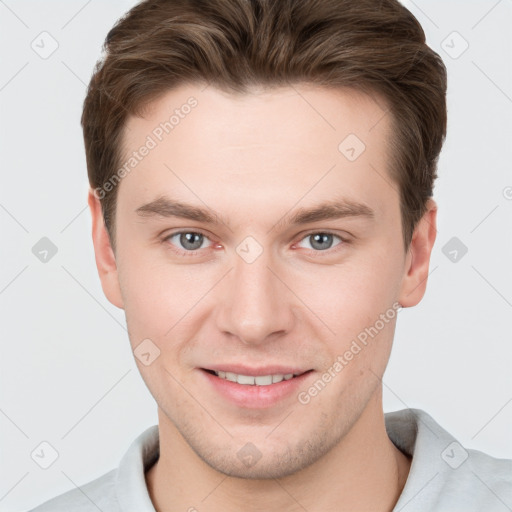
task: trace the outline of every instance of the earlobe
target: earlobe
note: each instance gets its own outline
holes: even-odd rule
[[[417,305],[423,297],[426,289],[428,277],[430,260],[432,250],[436,237],[436,228],[437,204],[430,198],[427,204],[427,210],[416,226],[407,255],[399,301],[403,307],[411,307]]]
[[[116,260],[104,222],[100,201],[95,195],[93,190],[89,188],[88,197],[88,203],[92,219],[92,236],[95,254],[96,265],[104,293],[108,300],[117,307],[123,309],[123,302],[120,288],[117,264]]]

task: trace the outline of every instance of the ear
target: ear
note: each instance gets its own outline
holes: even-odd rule
[[[405,271],[402,283],[398,302],[404,307],[411,307],[417,305],[423,297],[426,289],[429,267],[431,253],[436,237],[436,228],[437,204],[430,198],[427,203],[427,210],[415,228],[406,258],[405,267]]]
[[[104,222],[100,201],[97,197],[92,189],[89,189],[88,198],[88,204],[91,212],[92,220],[92,236],[95,253],[96,264],[101,282],[103,291],[108,300],[117,307],[123,309],[123,302],[119,282],[117,266],[116,260]]]

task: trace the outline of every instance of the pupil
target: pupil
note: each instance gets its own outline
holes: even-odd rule
[[[332,235],[325,233],[321,233],[313,235],[312,234],[313,243],[311,244],[313,248],[321,250],[329,249],[332,244]],[[326,247],[325,244],[326,244],[328,245]],[[322,245],[323,242],[324,245]]]
[[[180,237],[180,243],[186,248],[190,250],[194,250],[200,248],[202,244],[202,235],[198,233],[183,233]],[[197,240],[194,242],[194,238]]]

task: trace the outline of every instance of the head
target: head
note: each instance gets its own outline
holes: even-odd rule
[[[435,237],[436,210],[432,195],[438,157],[446,132],[446,71],[440,57],[425,44],[425,35],[415,17],[396,1],[351,0],[232,0],[184,1],[148,0],[132,8],[107,35],[104,54],[91,79],[82,116],[88,170],[95,251],[103,289],[111,302],[125,310],[132,349],[148,343],[159,356],[148,365],[136,362],[163,415],[203,461],[226,474],[257,478],[283,476],[315,462],[346,435],[370,403],[375,403],[390,352],[398,306],[413,307],[424,295],[430,253]],[[232,402],[217,394],[206,371],[226,364],[257,368],[273,364],[307,371],[293,395],[264,407]],[[240,463],[239,450],[249,442],[256,446],[262,459],[251,467]],[[298,411],[271,436],[266,435],[292,409]],[[191,397],[204,397],[209,413]],[[310,408],[306,421],[301,409]]]

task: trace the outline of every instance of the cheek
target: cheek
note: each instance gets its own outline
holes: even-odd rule
[[[174,408],[179,406],[180,391],[172,376],[177,376],[176,368],[181,366],[183,357],[187,350],[187,340],[193,339],[197,325],[201,323],[197,316],[198,308],[194,308],[208,289],[205,282],[200,286],[198,275],[194,277],[185,267],[172,266],[166,263],[152,261],[148,255],[138,258],[136,254],[131,254],[132,258],[125,258],[119,269],[119,278],[124,300],[124,305],[129,339],[141,376],[159,403],[163,403],[169,395],[173,397]],[[142,359],[142,355],[149,352],[154,359],[147,363]]]
[[[330,329],[336,333],[336,339],[346,339],[356,336],[363,329],[372,325],[393,306],[399,293],[400,287],[400,265],[392,261],[387,263],[378,257],[367,258],[356,256],[352,261],[336,266],[328,266],[317,269],[314,281],[310,282],[308,286],[303,286],[301,290],[297,290],[297,294],[304,298],[307,305]]]
[[[307,304],[329,328],[331,332],[324,337],[324,349],[328,354],[326,370],[335,376],[331,392],[338,396],[340,388],[346,390],[338,400],[344,401],[352,394],[358,397],[370,395],[377,385],[384,372],[390,354],[399,307],[397,302],[401,273],[401,255],[386,253],[375,246],[374,250],[362,252],[345,264],[322,269],[323,275],[306,289],[302,289],[300,293],[307,298]],[[323,397],[329,401],[329,392]]]
[[[187,328],[188,320],[194,316],[196,306],[211,287],[211,269],[200,265],[172,265],[159,254],[153,257],[150,251],[123,252],[124,256],[118,267],[120,286],[122,291],[127,322],[133,345],[141,340],[147,338],[169,342],[175,334]]]

